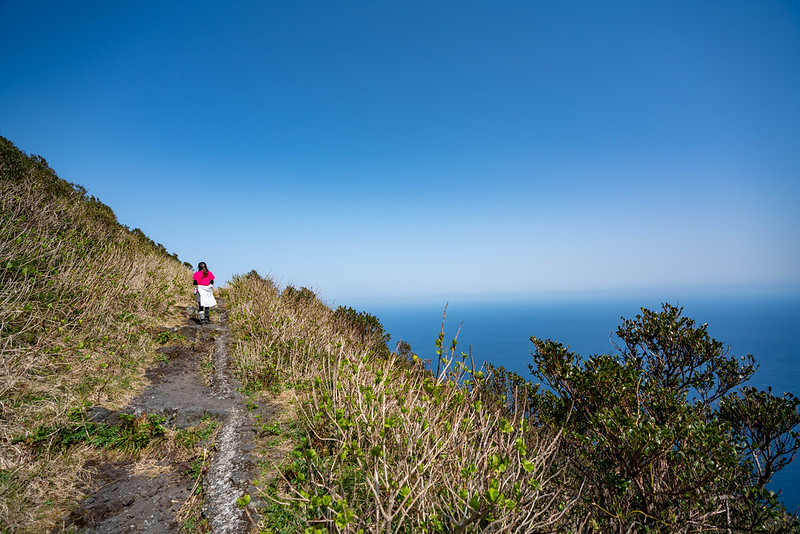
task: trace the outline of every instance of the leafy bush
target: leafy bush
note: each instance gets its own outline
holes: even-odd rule
[[[383,326],[378,318],[364,311],[359,312],[350,307],[339,306],[334,313],[334,318],[343,321],[356,330],[362,343],[370,343],[376,346],[388,343],[390,335],[384,332]]]
[[[778,397],[749,388],[735,390],[751,377],[756,368],[751,355],[740,358],[729,356],[721,343],[708,336],[707,325],[682,316],[682,309],[665,304],[659,313],[644,309],[635,319],[623,321],[616,333],[622,343],[618,354],[596,355],[584,361],[557,342],[530,338],[535,347],[531,372],[548,386],[540,406],[542,421],[554,428],[565,428],[564,454],[572,473],[572,493],[580,496],[582,505],[575,512],[586,514],[602,532],[638,531],[705,532],[715,531],[780,532],[797,527],[796,519],[788,516],[773,494],[764,488],[774,472],[787,464],[799,447],[794,429],[800,421],[797,399],[791,395]]]

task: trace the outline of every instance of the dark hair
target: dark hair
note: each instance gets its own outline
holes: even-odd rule
[[[208,277],[209,271],[205,262],[200,262],[198,265],[198,270],[203,272],[203,274],[201,278],[205,278]]]

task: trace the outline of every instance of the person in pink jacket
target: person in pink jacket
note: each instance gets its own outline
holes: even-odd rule
[[[198,304],[198,313],[205,316],[201,318],[201,322],[210,322],[210,307],[216,306],[216,301],[213,294],[213,289],[214,277],[213,273],[209,271],[205,262],[198,263],[198,271],[193,274],[193,284],[195,287],[195,297]]]

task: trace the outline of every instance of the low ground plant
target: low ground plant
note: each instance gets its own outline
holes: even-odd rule
[[[33,450],[48,453],[59,449],[63,451],[74,445],[83,443],[102,448],[117,449],[130,454],[134,454],[140,451],[155,439],[161,438],[168,430],[163,426],[165,417],[145,414],[138,416],[126,413],[119,413],[119,424],[98,423],[87,421],[83,414],[72,414],[68,422],[51,426],[38,426],[32,433],[16,438],[12,443],[24,443],[31,446]]]

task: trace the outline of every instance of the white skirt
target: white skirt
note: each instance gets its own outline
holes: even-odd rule
[[[216,301],[213,294],[213,286],[197,285],[200,298],[200,306],[205,307],[212,307],[217,305]]]

